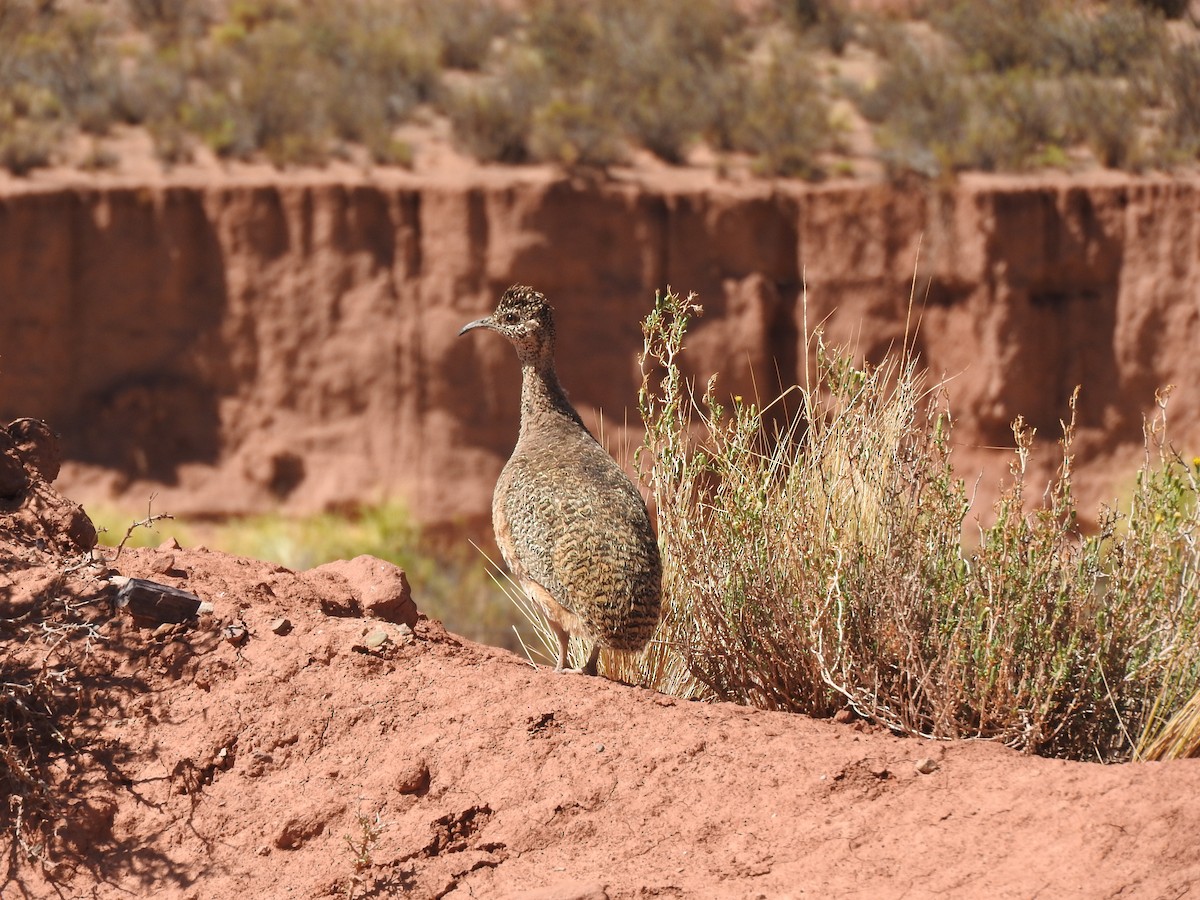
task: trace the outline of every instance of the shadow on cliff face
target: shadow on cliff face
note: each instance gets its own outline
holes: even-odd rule
[[[129,480],[146,478],[166,484],[175,483],[178,466],[190,462],[215,462],[220,449],[219,422],[213,389],[193,381],[169,376],[161,379],[139,379],[117,384],[86,400],[93,411],[88,418],[75,420],[76,427],[66,430],[66,442],[76,459],[115,470]]]
[[[216,462],[220,447],[218,403],[223,385],[217,383],[230,366],[220,330],[227,309],[226,261],[201,193],[186,190],[146,191],[134,189],[60,192],[20,204],[0,205],[0,243],[18,245],[18,252],[5,255],[22,263],[3,275],[13,297],[38,297],[4,343],[6,398],[61,431],[66,458],[102,465],[125,476],[174,483],[179,465],[191,462]],[[35,238],[41,242],[36,248],[19,246]]]
[[[999,415],[980,417],[985,438],[1004,445],[1011,440],[1010,419],[1019,412],[1043,437],[1054,441],[1061,433],[1061,423],[1070,418],[1071,395],[1080,388],[1077,415],[1082,435],[1102,429],[1104,442],[1138,442],[1142,425],[1135,406],[1123,401],[1130,386],[1124,383],[1116,349],[1124,246],[1119,217],[1101,215],[1088,193],[1073,189],[1060,197],[1019,195],[995,201],[997,215],[1004,227],[995,229],[991,250],[995,269],[1004,273],[995,286],[997,302],[989,314],[1001,370],[1021,376],[1004,378],[996,397]]]

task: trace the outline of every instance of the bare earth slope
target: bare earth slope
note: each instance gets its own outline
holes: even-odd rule
[[[1200,760],[1105,767],[1024,757],[996,745],[905,740],[867,727],[719,704],[686,703],[612,682],[536,671],[520,658],[458,639],[424,618],[414,628],[358,615],[373,581],[318,569],[304,574],[199,548],[126,551],[115,566],[122,573],[186,587],[216,606],[195,628],[163,636],[111,615],[104,600],[83,601],[103,638],[90,655],[90,741],[62,782],[70,789],[58,864],[48,874],[24,865],[0,892],[2,897],[554,897],[1180,897],[1200,887]],[[23,566],[7,571],[5,596],[16,596],[62,563],[26,547]],[[88,574],[77,573],[42,593],[94,595]],[[240,646],[224,638],[222,627],[242,623],[250,635]],[[915,768],[922,758],[937,764],[928,775]],[[369,650],[379,630],[390,640]]]

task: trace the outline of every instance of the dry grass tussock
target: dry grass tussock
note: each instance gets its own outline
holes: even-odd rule
[[[1038,754],[1109,761],[1195,754],[1200,746],[1196,696],[1200,686],[1200,459],[1181,459],[1166,440],[1167,396],[1146,426],[1146,458],[1128,509],[1102,511],[1099,534],[1081,533],[1072,496],[1073,416],[1063,424],[1059,475],[1040,498],[1032,498],[1024,475],[1033,433],[1020,417],[1013,423],[1014,451],[1010,479],[995,507],[995,524],[968,526],[969,491],[951,468],[953,422],[944,385],[929,382],[906,348],[877,365],[857,364],[849,352],[826,345],[819,330],[809,336],[811,380],[765,406],[738,397],[724,407],[714,378],[701,393],[681,375],[679,359],[696,304],[667,290],[646,320],[641,407],[647,434],[640,467],[657,509],[667,608],[656,639],[639,659],[604,659],[608,674],[675,693],[824,716],[844,706],[902,733],[938,738],[985,738]]]

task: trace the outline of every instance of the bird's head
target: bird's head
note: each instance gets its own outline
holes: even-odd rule
[[[460,330],[460,335],[477,328],[487,328],[505,336],[515,347],[522,364],[530,364],[550,360],[553,354],[555,331],[553,321],[553,310],[544,295],[527,286],[514,285],[504,292],[496,309],[491,315],[469,323]]]

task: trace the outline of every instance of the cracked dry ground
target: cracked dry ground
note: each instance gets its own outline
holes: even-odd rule
[[[73,597],[100,630],[88,667],[90,741],[62,776],[68,807],[55,867],[21,867],[0,891],[4,900],[21,897],[545,897],[1177,897],[1200,891],[1200,760],[1106,767],[1025,757],[989,743],[928,743],[849,724],[720,704],[688,703],[611,682],[536,670],[512,654],[468,643],[423,618],[412,628],[365,614],[377,579],[319,570],[300,572],[202,549],[125,551],[115,569],[192,590],[217,608],[192,628],[142,629],[112,611],[86,570],[45,580],[56,560],[26,546],[4,574],[10,598],[38,591]],[[248,636],[241,644],[226,639],[227,625],[244,624]],[[359,573],[385,566],[369,559]]]

